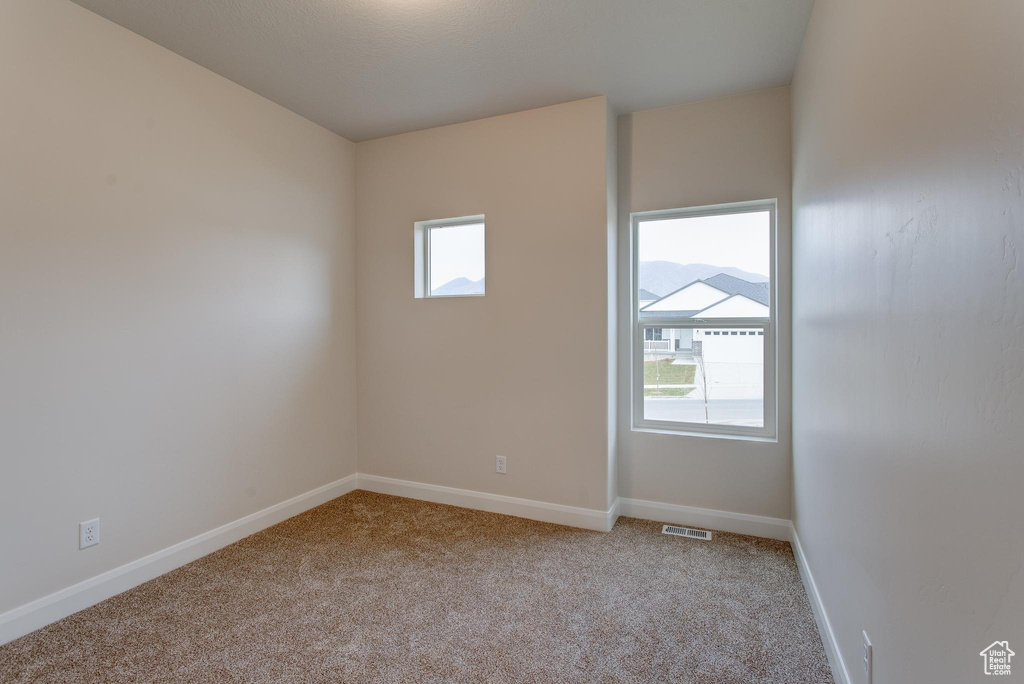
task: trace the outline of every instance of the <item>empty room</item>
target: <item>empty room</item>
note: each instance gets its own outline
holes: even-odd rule
[[[0,0],[0,682],[158,682],[936,684],[1023,680],[1024,577],[1024,1],[1004,0]]]

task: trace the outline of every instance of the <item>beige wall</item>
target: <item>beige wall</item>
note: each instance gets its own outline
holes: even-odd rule
[[[794,470],[796,527],[853,682],[865,682],[860,663],[860,631],[866,629],[874,644],[875,682],[985,682],[979,652],[998,638],[1024,654],[1024,458],[1024,265],[1020,262],[1024,243],[1024,2],[1004,0],[975,3],[946,0],[817,1],[794,82]]]
[[[606,129],[606,226],[606,328],[605,335],[608,343],[606,368],[607,386],[606,402],[608,438],[607,443],[607,506],[611,507],[618,498],[618,447],[617,443],[618,429],[617,413],[618,409],[618,339],[619,335],[618,302],[618,191],[617,120],[613,109],[608,102]]]
[[[5,0],[0,5],[0,421],[1,612],[352,473],[356,467],[353,322],[353,146],[345,140],[65,0]],[[101,545],[79,552],[77,523],[95,516],[101,518]]]
[[[357,246],[360,472],[605,511],[609,501],[608,337],[607,105],[602,97],[357,144]],[[486,214],[487,289],[485,298],[413,299],[413,222],[474,214]],[[508,475],[495,474],[496,454],[508,457]]]
[[[619,386],[629,388],[629,213],[771,198],[778,198],[777,258],[778,288],[778,442],[764,442],[631,431],[629,391],[620,391],[618,484],[620,497],[715,509],[789,519],[791,498],[790,449],[790,277],[790,201],[791,193],[790,94],[789,87],[632,114],[619,117],[619,170],[620,276],[619,303],[621,324]]]

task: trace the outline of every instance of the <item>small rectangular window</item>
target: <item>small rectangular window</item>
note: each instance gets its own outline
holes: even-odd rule
[[[415,253],[414,277],[415,281],[414,296],[420,298],[479,296],[485,295],[485,224],[483,215],[451,219],[419,222],[414,225]]]
[[[633,271],[633,422],[634,428],[771,438],[776,437],[774,284],[775,200],[709,207],[639,213],[632,215]]]

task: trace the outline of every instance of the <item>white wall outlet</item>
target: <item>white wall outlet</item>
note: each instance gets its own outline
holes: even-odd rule
[[[99,518],[79,523],[80,537],[80,550],[98,544],[100,540]]]
[[[865,676],[865,680],[866,684],[871,684],[872,680],[872,670],[873,662],[872,645],[866,631],[862,631],[863,643],[863,665]]]
[[[506,457],[499,454],[496,458],[496,472],[500,474],[507,474],[506,465]]]

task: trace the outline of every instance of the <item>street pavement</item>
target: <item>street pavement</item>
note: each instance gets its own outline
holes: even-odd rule
[[[644,418],[650,420],[689,422],[705,423],[704,401],[691,395],[684,397],[644,397]],[[711,423],[761,426],[763,419],[763,402],[759,399],[712,399],[709,403],[709,417]]]

